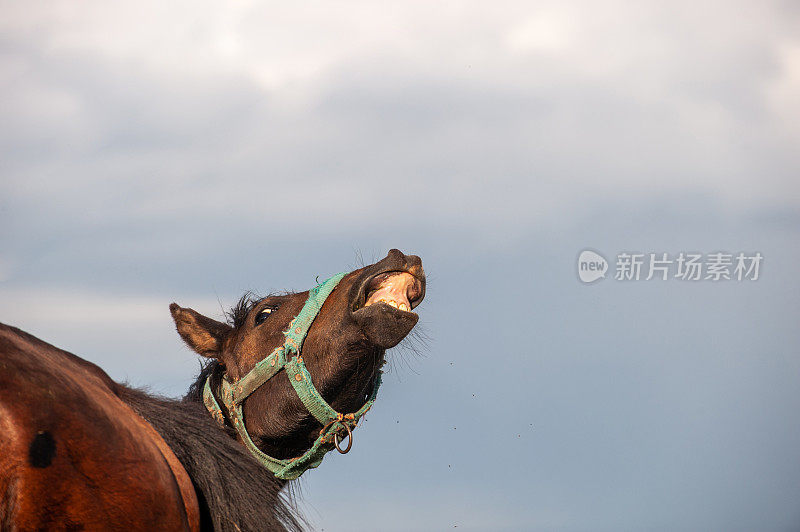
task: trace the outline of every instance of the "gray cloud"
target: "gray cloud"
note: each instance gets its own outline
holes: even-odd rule
[[[791,13],[763,6],[721,4],[688,16],[675,9],[648,9],[620,3],[616,10],[589,3],[466,10],[453,20],[445,17],[411,32],[384,20],[373,12],[314,13],[289,36],[279,24],[296,13],[267,6],[195,13],[186,26],[174,28],[168,12],[149,31],[101,7],[34,16],[17,7],[17,25],[7,22],[4,55],[11,82],[6,84],[4,159],[9,171],[3,192],[14,198],[50,193],[61,201],[80,203],[87,188],[122,191],[82,211],[99,217],[168,215],[191,209],[217,214],[242,205],[244,214],[256,212],[262,198],[300,192],[319,212],[355,223],[352,206],[393,223],[398,219],[380,205],[380,190],[389,185],[406,211],[435,212],[455,224],[473,224],[464,212],[489,208],[500,225],[507,206],[523,211],[532,201],[538,210],[574,204],[577,191],[615,196],[621,186],[635,194],[691,187],[739,203],[784,201],[791,188],[792,151],[799,137],[786,118],[797,114],[793,99],[782,99],[799,71]],[[503,190],[510,182],[523,190],[502,202],[487,201],[486,187]],[[407,6],[398,20],[420,17],[422,6]],[[452,210],[437,199],[444,192],[451,198]],[[283,215],[290,209],[274,201],[273,208]],[[38,32],[20,31],[36,20]],[[142,7],[130,10],[143,18],[149,11]],[[220,51],[230,39],[230,59]],[[181,206],[168,200],[181,193]]]

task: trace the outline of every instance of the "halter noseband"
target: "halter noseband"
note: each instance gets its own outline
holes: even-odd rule
[[[288,480],[297,478],[308,469],[317,467],[322,461],[326,453],[335,448],[344,454],[349,451],[352,444],[352,431],[361,417],[372,407],[381,383],[381,371],[377,373],[370,396],[364,405],[355,413],[343,414],[333,409],[323,398],[314,385],[301,356],[302,344],[313,322],[327,298],[346,273],[339,273],[310,290],[308,298],[300,312],[292,321],[285,333],[285,343],[256,364],[254,368],[240,379],[231,383],[224,374],[220,382],[221,399],[226,408],[230,419],[245,445],[252,455],[278,478]],[[298,396],[308,410],[323,426],[312,447],[301,456],[289,459],[278,459],[265,454],[254,444],[246,429],[242,407],[243,401],[257,389],[281,370],[285,371]],[[224,415],[211,389],[210,376],[204,384],[203,395],[204,404],[217,422],[224,426]],[[346,450],[339,448],[339,437],[350,436]]]

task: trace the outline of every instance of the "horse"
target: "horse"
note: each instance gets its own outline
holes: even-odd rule
[[[173,303],[169,307],[178,333],[191,349],[206,358],[199,375],[181,400],[160,397],[112,380],[101,368],[14,327],[0,324],[0,530],[185,530],[194,531],[301,530],[306,525],[283,488],[306,469],[318,466],[328,450],[349,451],[357,421],[375,398],[386,350],[398,344],[419,321],[413,309],[424,299],[426,282],[420,258],[394,249],[381,261],[331,279],[306,292],[263,296],[244,295],[223,323]]]

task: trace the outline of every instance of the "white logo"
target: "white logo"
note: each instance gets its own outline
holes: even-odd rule
[[[715,282],[730,282],[757,281],[760,276],[760,271],[764,256],[759,252],[747,253],[743,252],[733,253],[719,251],[713,253],[683,252],[676,253],[656,252],[645,253],[635,252],[622,252],[617,254],[613,278],[617,281],[667,281],[673,279],[682,282],[710,281]],[[579,280],[587,284],[605,278],[609,265],[605,258],[597,252],[586,249],[579,254],[577,267]]]
[[[605,274],[608,269],[608,263],[604,257],[593,251],[585,250],[580,253],[578,260],[578,275],[581,281],[585,283],[591,283],[601,278],[605,278]]]

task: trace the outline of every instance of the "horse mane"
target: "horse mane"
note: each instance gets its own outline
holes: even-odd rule
[[[265,296],[261,296],[252,291],[245,292],[234,306],[224,313],[227,324],[236,329],[238,329],[243,326],[249,313],[258,303],[267,298],[279,296],[292,295],[293,291],[281,291],[269,293]]]
[[[237,329],[243,325],[248,314],[252,309],[262,298],[248,290],[230,310],[225,313],[228,324]]]
[[[232,436],[231,432],[221,429],[206,410],[201,401],[202,385],[208,375],[221,373],[223,369],[215,359],[203,366],[199,376],[183,400],[170,399],[149,394],[141,390],[119,385],[117,395],[153,426],[166,441],[188,473],[193,483],[201,510],[202,530],[239,532],[255,530],[280,530],[301,531],[305,523],[295,510],[292,498],[281,493],[284,483],[263,467]]]

